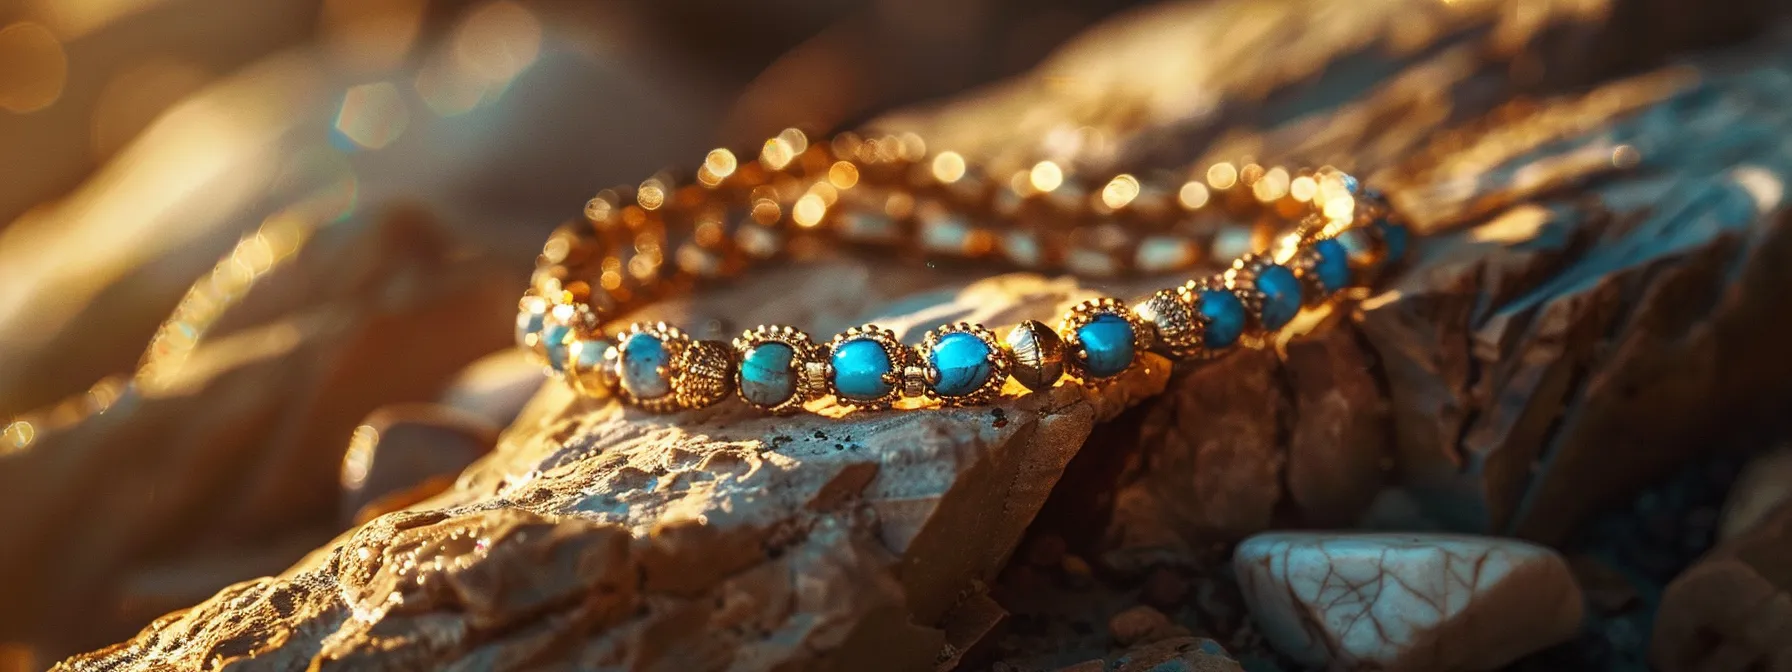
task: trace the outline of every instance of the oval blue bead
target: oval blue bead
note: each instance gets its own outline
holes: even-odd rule
[[[1103,378],[1119,374],[1131,366],[1134,359],[1134,333],[1132,325],[1122,317],[1111,314],[1101,314],[1077,330],[1077,338],[1084,355],[1084,369],[1090,377]]]
[[[795,352],[788,344],[774,342],[767,342],[752,347],[743,355],[740,366],[740,390],[743,397],[752,403],[762,406],[775,406],[788,400],[796,393],[796,382],[792,364]]]
[[[1302,303],[1301,288],[1299,281],[1291,270],[1284,266],[1272,264],[1264,267],[1257,277],[1256,287],[1264,296],[1259,318],[1262,325],[1266,330],[1274,331],[1284,326],[1298,314]]]
[[[664,344],[658,337],[644,333],[636,333],[623,342],[621,385],[633,396],[640,399],[654,399],[670,393],[670,356]]]
[[[1207,320],[1203,335],[1203,342],[1209,349],[1222,349],[1236,344],[1246,328],[1247,313],[1244,305],[1237,295],[1228,290],[1210,289],[1202,292],[1199,298],[1198,311]]]
[[[1406,254],[1409,243],[1409,232],[1405,226],[1394,223],[1386,219],[1380,219],[1375,224],[1384,242],[1388,263],[1399,262]]]
[[[835,347],[831,355],[835,390],[840,396],[850,400],[875,400],[889,393],[894,385],[883,378],[892,371],[892,364],[888,354],[880,344],[872,340],[860,338],[844,342]]]
[[[991,375],[990,348],[984,341],[969,333],[955,332],[944,335],[938,340],[930,353],[931,363],[940,375],[933,389],[941,395],[958,396],[969,394],[981,388]]]
[[[1318,255],[1314,270],[1325,292],[1336,292],[1346,287],[1350,280],[1350,271],[1348,259],[1348,252],[1341,243],[1333,239],[1324,239],[1315,243],[1313,248]]]
[[[544,353],[548,361],[549,366],[556,372],[563,372],[565,368],[568,345],[568,337],[572,331],[570,326],[551,321],[540,329],[540,337]]]

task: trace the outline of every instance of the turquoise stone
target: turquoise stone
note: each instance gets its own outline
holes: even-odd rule
[[[1380,219],[1375,224],[1384,242],[1388,263],[1394,263],[1400,261],[1406,254],[1409,242],[1409,233],[1406,227],[1392,222],[1386,219]]]
[[[1119,374],[1127,369],[1135,359],[1133,326],[1124,318],[1111,314],[1101,314],[1077,330],[1077,338],[1084,356],[1084,368],[1089,377],[1104,378]]]
[[[792,365],[794,351],[789,345],[777,342],[767,342],[752,347],[743,355],[740,366],[740,391],[743,397],[754,404],[766,407],[776,406],[790,399],[796,393],[796,380]]]
[[[623,342],[621,386],[637,399],[653,399],[665,396],[671,392],[669,377],[670,371],[670,354],[663,341],[653,335],[645,333],[635,333]]]
[[[1284,326],[1298,314],[1302,303],[1301,288],[1299,281],[1291,270],[1284,266],[1272,264],[1263,267],[1256,280],[1256,288],[1264,295],[1259,318],[1262,325],[1266,330],[1274,331]]]
[[[1198,310],[1205,319],[1206,324],[1203,334],[1203,343],[1210,349],[1221,349],[1235,345],[1244,332],[1247,320],[1247,313],[1243,302],[1231,291],[1220,289],[1209,289],[1202,292],[1199,298]]]
[[[540,335],[544,353],[548,361],[549,366],[556,372],[564,372],[567,357],[568,339],[572,331],[570,326],[550,320],[545,326],[541,328]]]
[[[953,332],[945,335],[938,340],[930,353],[931,362],[939,375],[939,381],[933,386],[935,391],[944,396],[962,396],[976,391],[982,387],[991,375],[991,349],[985,342],[972,334],[963,332]]]
[[[881,344],[872,340],[861,338],[843,342],[834,348],[831,355],[835,390],[843,399],[864,401],[875,400],[888,394],[893,388],[893,384],[884,379],[893,369],[890,357]]]
[[[1350,278],[1348,252],[1342,244],[1333,239],[1324,239],[1315,243],[1313,248],[1317,255],[1314,271],[1324,291],[1329,292],[1339,291],[1348,285]]]

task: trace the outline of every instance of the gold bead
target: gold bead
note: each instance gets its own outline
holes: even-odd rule
[[[1199,353],[1203,347],[1202,326],[1194,311],[1189,292],[1181,288],[1159,290],[1137,306],[1135,311],[1143,321],[1152,327],[1156,333],[1156,341],[1175,357],[1188,357]]]
[[[568,381],[574,389],[585,396],[594,397],[606,396],[614,390],[617,383],[613,366],[606,362],[615,348],[609,341],[601,339],[578,339],[569,344],[566,366],[566,374]]]
[[[1041,391],[1051,388],[1063,374],[1065,347],[1059,335],[1043,323],[1035,320],[1027,320],[1016,326],[1006,337],[1005,344],[1012,355],[1013,366],[1012,377],[1030,390]]]
[[[680,406],[687,408],[702,408],[718,402],[732,391],[734,366],[734,350],[729,344],[718,341],[701,340],[693,342],[681,350],[674,362],[672,377],[672,386]]]

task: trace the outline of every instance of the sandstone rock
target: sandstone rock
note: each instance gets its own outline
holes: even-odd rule
[[[1792,505],[1783,505],[1746,531],[1722,543],[1675,579],[1663,593],[1650,642],[1649,661],[1662,672],[1792,671],[1792,575],[1786,570],[1792,566]]]
[[[375,502],[433,480],[442,484],[434,490],[439,492],[470,464],[490,451],[497,441],[498,429],[482,418],[443,406],[428,404],[411,404],[385,407],[371,415],[357,428],[344,457],[341,478],[342,497],[341,518],[347,526],[364,522],[378,513],[363,516],[363,510]],[[417,492],[408,496],[418,499],[435,494]]]
[[[1746,533],[1771,513],[1792,498],[1792,446],[1783,446],[1750,460],[1738,475],[1725,501],[1718,526],[1717,537],[1720,543]]]
[[[410,510],[388,514],[344,535],[279,576],[239,585],[193,609],[160,620],[127,643],[67,662],[67,669],[198,665],[218,657],[280,668],[316,666],[529,667],[550,664],[589,667],[914,669],[957,657],[993,625],[961,609],[1012,555],[1025,528],[1093,424],[1160,390],[1169,372],[1160,358],[1098,392],[1068,385],[1037,394],[1014,388],[993,407],[859,413],[822,405],[815,416],[765,417],[736,404],[661,416],[576,397],[562,385],[548,385],[519,418],[494,454],[470,467],[453,488]],[[934,323],[1003,314],[1047,315],[1084,296],[1074,285],[1008,276],[909,305],[926,313],[884,315],[911,341]],[[864,291],[849,284],[815,283],[799,298],[775,275],[686,302],[662,304],[680,323],[695,324],[763,303],[749,297],[777,293],[810,310],[830,305],[826,297]],[[843,312],[808,323],[820,331],[862,322],[869,314]]]
[[[1060,52],[1041,71],[1104,83],[1074,90],[1020,83],[956,104],[897,115],[886,124],[997,157],[1022,160],[1059,128],[1094,128],[1105,139],[1073,161],[1084,172],[1253,158],[1264,166],[1333,163],[1358,171],[1391,196],[1425,236],[1408,267],[1361,303],[1263,350],[1187,369],[1143,415],[1137,435],[1102,449],[1124,453],[1108,487],[1091,489],[1089,510],[1109,513],[1103,534],[1131,554],[1108,564],[1132,571],[1285,522],[1307,527],[1346,524],[1368,507],[1378,481],[1410,492],[1424,517],[1452,530],[1562,542],[1591,512],[1614,505],[1698,454],[1711,432],[1768,421],[1792,388],[1792,358],[1779,356],[1792,280],[1773,265],[1792,253],[1783,207],[1785,162],[1778,144],[1742,139],[1779,136],[1778,85],[1788,76],[1783,43],[1764,43],[1619,80],[1611,58],[1727,40],[1772,11],[1766,4],[1740,3],[1715,13],[1694,2],[1611,2],[1596,18],[1553,4],[1377,2],[1351,8],[1348,21],[1293,5],[1244,1],[1165,5],[1118,21]],[[1277,40],[1272,63],[1258,63],[1265,45],[1219,37],[1244,14]],[[1135,68],[1124,55],[1192,41],[1203,45]],[[1386,77],[1348,75],[1356,58],[1369,58]],[[1354,391],[1333,397],[1326,384]]]
[[[1489,670],[1572,636],[1579,628],[1583,610],[1581,593],[1564,560],[1548,549],[1514,540],[1448,535],[1269,533],[1246,539],[1235,552],[1234,567],[1255,623],[1280,652],[1304,664],[1338,669],[1431,670]]]

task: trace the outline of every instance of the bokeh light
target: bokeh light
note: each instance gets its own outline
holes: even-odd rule
[[[347,92],[334,124],[337,133],[363,149],[382,149],[398,139],[408,127],[409,114],[400,91],[391,83],[382,82],[351,87]]]
[[[40,24],[32,22],[18,22],[0,29],[0,108],[15,113],[26,113],[43,109],[53,104],[62,94],[68,75],[67,59],[61,43],[49,29]]]

